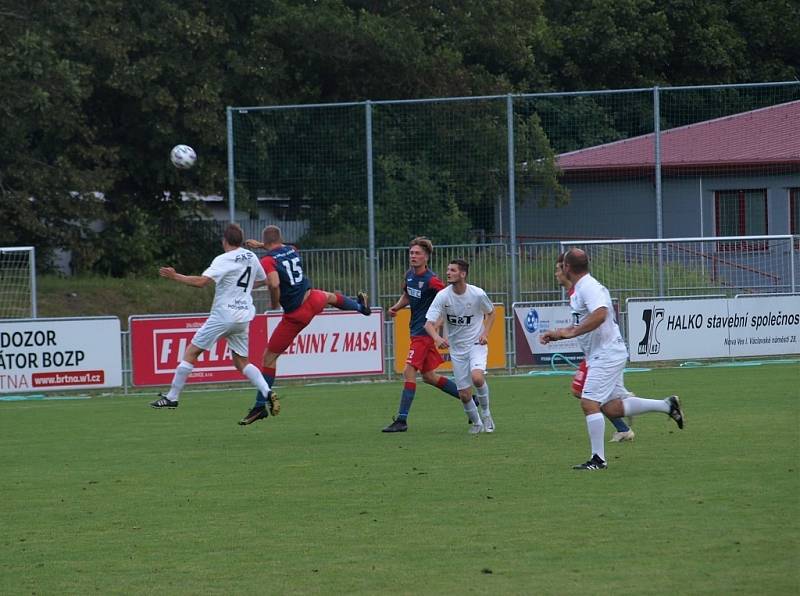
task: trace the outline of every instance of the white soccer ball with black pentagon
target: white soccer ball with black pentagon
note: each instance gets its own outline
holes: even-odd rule
[[[197,159],[197,154],[190,146],[183,144],[178,144],[171,149],[170,154],[170,159],[172,163],[176,168],[184,170],[191,168],[195,163]]]

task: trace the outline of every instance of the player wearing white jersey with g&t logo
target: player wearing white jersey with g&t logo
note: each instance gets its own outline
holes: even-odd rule
[[[489,406],[489,390],[485,375],[488,352],[488,336],[494,322],[496,314],[492,303],[483,289],[465,282],[470,265],[462,259],[454,259],[447,267],[448,286],[437,294],[427,312],[425,328],[438,348],[449,347],[456,386],[465,411],[471,422],[470,433],[493,432],[495,428]],[[473,385],[481,408],[480,413],[472,398]],[[439,332],[443,325],[447,338],[442,337]]]
[[[583,471],[607,468],[604,451],[604,413],[612,418],[637,415],[652,412],[661,412],[668,415],[683,429],[684,419],[679,398],[674,395],[665,399],[645,399],[633,396],[619,399],[628,392],[624,389],[623,376],[628,354],[613,313],[609,291],[589,273],[589,261],[585,252],[575,247],[564,253],[562,271],[575,290],[569,299],[573,317],[573,326],[546,331],[539,336],[542,344],[562,339],[577,338],[588,362],[588,370],[581,396],[581,404],[585,417],[593,456],[586,462],[573,467]]]
[[[229,224],[225,229],[222,241],[224,252],[215,258],[201,276],[189,276],[178,273],[171,267],[163,267],[158,271],[161,276],[193,287],[204,287],[213,282],[216,286],[214,301],[209,316],[206,321],[194,335],[175,372],[170,389],[166,394],[159,394],[159,399],[150,403],[153,408],[176,408],[179,403],[179,396],[200,355],[211,348],[220,338],[225,337],[231,350],[233,363],[258,389],[267,393],[269,389],[258,368],[248,362],[249,323],[255,317],[255,309],[252,299],[253,286],[265,284],[266,274],[256,255],[242,247],[243,235],[241,228],[235,224]]]

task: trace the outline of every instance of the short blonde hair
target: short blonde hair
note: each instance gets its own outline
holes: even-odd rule
[[[268,225],[263,229],[262,236],[262,240],[263,244],[268,245],[281,242],[282,240],[282,236],[281,231],[279,227],[275,225]]]
[[[427,254],[430,259],[433,249],[432,242],[426,237],[422,236],[414,238],[410,243],[408,247],[418,246],[424,250]]]

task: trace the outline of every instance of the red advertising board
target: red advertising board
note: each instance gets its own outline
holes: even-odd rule
[[[283,378],[323,376],[345,376],[383,373],[383,311],[375,310],[369,318],[354,312],[327,310],[315,318],[295,339],[279,360],[279,376]],[[137,386],[170,384],[175,370],[198,328],[206,321],[206,316],[130,317],[129,324],[131,343],[132,383]],[[243,381],[244,377],[234,367],[227,343],[223,337],[209,351],[202,354],[189,377],[187,383],[205,383]],[[268,334],[273,332],[281,317],[279,313],[256,315],[250,325],[249,336],[249,360],[258,365],[266,347]]]
[[[206,320],[206,316],[172,316],[152,318],[131,318],[129,324],[131,340],[132,385],[167,385],[171,383],[173,374],[193,336]],[[226,339],[222,338],[207,352],[202,353],[187,382],[194,383],[227,382],[243,380],[242,374],[235,370]],[[266,315],[257,315],[250,325],[249,342],[249,357],[251,361],[258,363],[266,346]]]

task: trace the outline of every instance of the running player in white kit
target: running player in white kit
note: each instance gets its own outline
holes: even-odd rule
[[[569,297],[573,318],[573,326],[546,331],[540,335],[540,341],[544,344],[561,339],[577,338],[588,363],[588,370],[581,396],[581,405],[585,416],[592,454],[588,461],[572,467],[578,470],[597,470],[607,468],[604,450],[604,413],[610,417],[634,416],[651,412],[662,412],[674,420],[682,430],[684,423],[684,417],[679,398],[673,395],[665,399],[646,399],[633,396],[620,399],[627,392],[624,387],[623,378],[628,352],[613,314],[613,309],[609,291],[589,273],[589,262],[586,253],[582,249],[573,248],[564,253],[562,271],[573,286],[575,292]]]
[[[494,432],[495,427],[489,406],[489,388],[485,378],[488,349],[488,336],[496,317],[496,312],[484,289],[465,283],[470,265],[462,259],[455,259],[448,264],[446,277],[449,285],[437,294],[427,312],[425,328],[438,348],[449,347],[456,386],[465,411],[471,423],[469,433]],[[480,413],[472,398],[473,385],[480,405]],[[439,334],[440,325],[444,326],[446,338]]]

